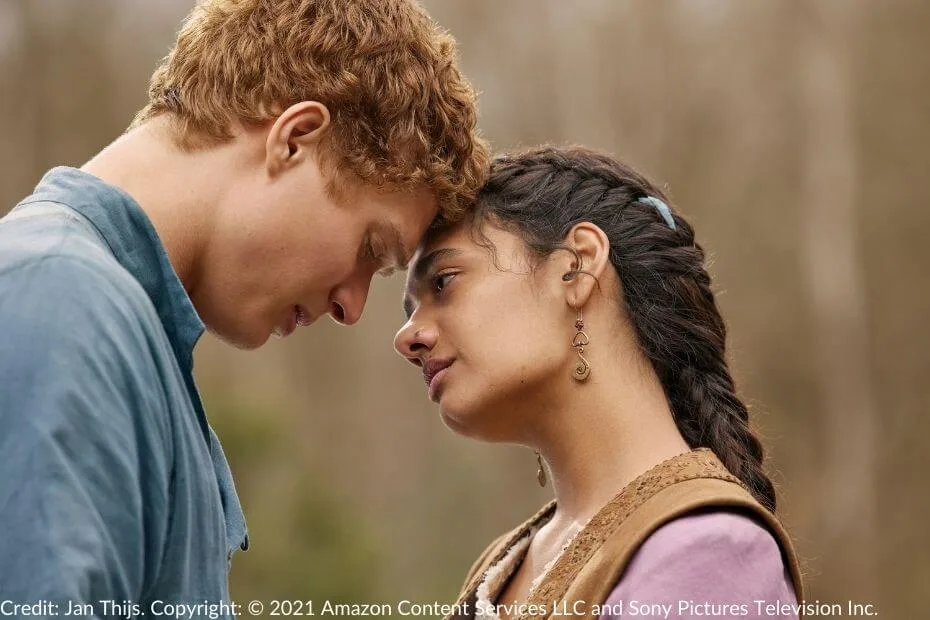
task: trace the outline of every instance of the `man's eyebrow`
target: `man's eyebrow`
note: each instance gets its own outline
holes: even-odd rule
[[[410,279],[403,298],[403,305],[405,313],[408,319],[412,315],[413,309],[413,304],[411,292],[421,287],[422,282],[430,271],[435,263],[441,259],[453,257],[460,255],[464,252],[460,249],[454,248],[442,248],[433,251],[418,260],[414,266],[412,277]]]
[[[390,224],[385,228],[381,228],[381,234],[389,240],[389,244],[392,263],[379,270],[379,274],[386,277],[391,275],[397,271],[406,269],[409,260],[402,236],[398,228],[394,224]]]

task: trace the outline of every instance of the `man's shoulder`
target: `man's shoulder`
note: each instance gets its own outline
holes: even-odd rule
[[[13,264],[3,264],[0,269],[0,331],[5,333],[6,347],[33,349],[54,348],[62,352],[70,348],[79,348],[86,354],[106,352],[115,345],[142,345],[157,322],[157,315],[142,287],[117,264],[113,265],[78,252],[58,251],[22,257]]]
[[[63,253],[49,253],[0,272],[0,376],[0,425],[8,432],[23,420],[20,411],[34,411],[31,424],[39,431],[53,432],[76,425],[122,424],[149,418],[147,413],[161,404],[160,376],[152,346],[153,321],[131,287],[84,257]]]
[[[145,315],[154,316],[150,311],[151,303],[141,286],[118,262],[101,242],[88,236],[75,222],[62,218],[40,217],[12,221],[0,220],[0,289],[3,293],[0,303],[0,317],[28,321],[42,318],[30,311],[41,306],[53,315],[55,308],[65,304],[78,315],[85,315],[86,319],[103,318],[112,313],[140,318]]]

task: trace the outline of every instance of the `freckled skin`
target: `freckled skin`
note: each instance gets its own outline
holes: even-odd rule
[[[438,211],[436,196],[425,188],[404,191],[370,186],[347,173],[334,177],[332,169],[320,167],[330,121],[328,108],[317,102],[301,102],[291,106],[273,121],[256,127],[236,127],[232,141],[209,149],[183,152],[169,139],[169,120],[158,117],[126,133],[81,168],[129,193],[149,216],[185,289],[208,328],[223,340],[244,349],[263,345],[272,333],[296,322],[296,305],[304,309],[304,325],[328,313],[341,323],[354,324],[363,312],[372,276],[383,268],[403,266],[408,261]],[[337,191],[329,191],[335,179]]]

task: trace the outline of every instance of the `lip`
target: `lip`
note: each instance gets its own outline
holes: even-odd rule
[[[299,304],[295,306],[295,315],[298,326],[305,327],[310,326],[315,320],[310,314],[306,308],[302,305]]]
[[[431,401],[438,404],[439,396],[439,388],[442,380],[449,369],[443,369],[434,375],[429,384],[428,391],[428,396]]]
[[[424,379],[428,387],[428,395],[431,401],[437,402],[439,386],[448,369],[453,363],[454,359],[428,359],[423,364],[423,371]]]
[[[308,326],[312,324],[314,320],[304,306],[298,304],[292,307],[292,311],[286,321],[278,325],[274,328],[273,333],[280,338],[285,338],[289,336],[300,326]]]

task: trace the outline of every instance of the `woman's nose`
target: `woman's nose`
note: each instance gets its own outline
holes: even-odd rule
[[[409,361],[418,366],[422,365],[422,357],[430,351],[435,344],[435,330],[416,323],[411,319],[397,332],[394,341],[395,350]]]

